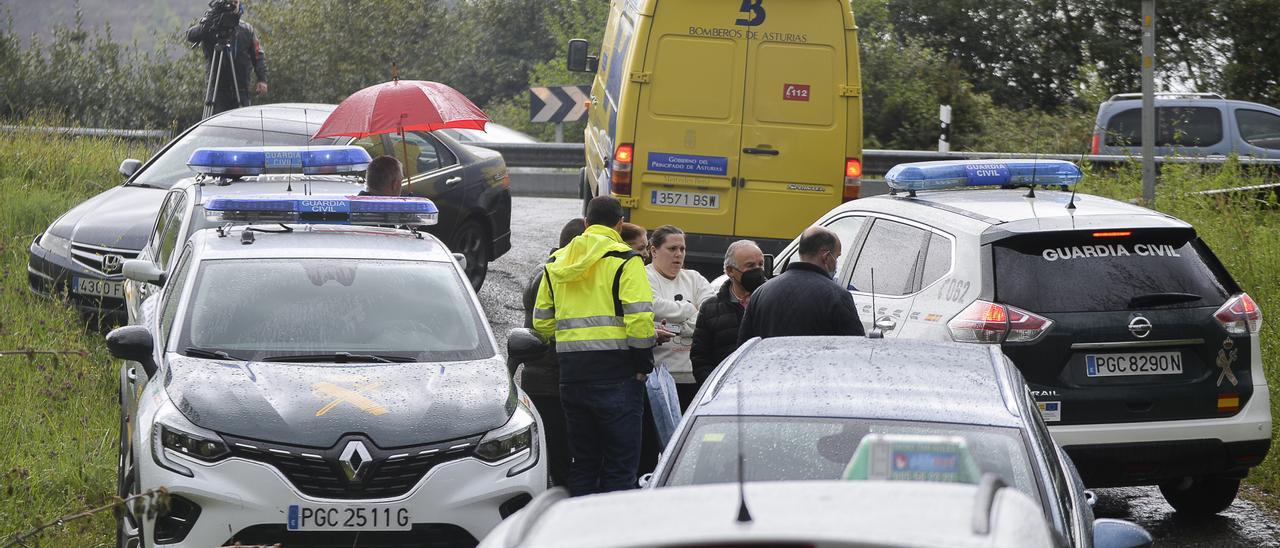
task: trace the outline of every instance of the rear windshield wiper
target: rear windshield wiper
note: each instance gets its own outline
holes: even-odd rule
[[[290,355],[273,356],[260,360],[267,362],[323,362],[346,363],[374,362],[387,363],[405,363],[413,360],[404,357],[367,354],[355,354],[347,352],[332,352],[334,353]]]
[[[186,349],[184,352],[185,355],[191,357],[240,361],[249,361],[242,358],[232,356],[223,351],[217,350],[211,350],[192,347]]]
[[[1155,293],[1139,295],[1135,296],[1130,299],[1128,304],[1129,308],[1142,308],[1195,301],[1203,299],[1200,295],[1182,292],[1167,292],[1163,293]]]

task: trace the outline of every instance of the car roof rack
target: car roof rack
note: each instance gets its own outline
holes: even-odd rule
[[[1221,94],[1213,92],[1155,92],[1154,95],[1163,98],[1172,98],[1213,99],[1226,100],[1225,96]],[[1108,101],[1139,99],[1143,97],[1143,93],[1120,93],[1110,97]]]

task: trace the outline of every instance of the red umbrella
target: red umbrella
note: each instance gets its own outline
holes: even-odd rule
[[[362,89],[341,102],[314,135],[317,139],[326,137],[347,136],[358,138],[379,134],[399,132],[403,144],[405,131],[431,131],[447,128],[472,129],[483,130],[489,119],[486,114],[460,92],[444,84],[427,81],[398,79]],[[405,145],[405,155],[408,162],[407,143]]]
[[[410,80],[394,80],[362,89],[341,102],[315,134],[315,138],[342,136],[361,137],[398,131],[431,131],[447,128],[473,129],[482,130],[489,119],[485,113],[461,93],[446,85],[437,82]]]

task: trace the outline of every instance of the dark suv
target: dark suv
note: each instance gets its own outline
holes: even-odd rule
[[[136,258],[149,237],[167,190],[180,181],[196,175],[185,164],[197,147],[347,144],[348,138],[311,140],[311,136],[335,106],[322,104],[273,104],[232,110],[197,123],[166,145],[146,163],[126,158],[119,168],[126,181],[83,202],[60,216],[29,245],[28,286],[39,295],[64,294],[80,310],[108,324],[126,323],[122,267],[124,260]],[[503,255],[510,247],[510,221],[511,203],[507,168],[500,154],[486,149],[460,144],[444,134],[411,132],[402,143],[399,136],[377,136],[356,141],[374,156],[386,153],[402,158],[407,150],[411,160],[406,163],[405,194],[432,198],[440,209],[439,222],[430,232],[467,257],[467,275],[477,290],[484,281],[489,261]]]

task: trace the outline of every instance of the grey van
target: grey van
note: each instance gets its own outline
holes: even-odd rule
[[[1237,154],[1243,157],[1280,158],[1280,109],[1256,103],[1228,99],[1216,93],[1157,93],[1155,97],[1156,117],[1155,155],[1209,156]],[[1095,155],[1136,155],[1141,153],[1141,93],[1116,94],[1100,105],[1091,144],[1091,153]]]

